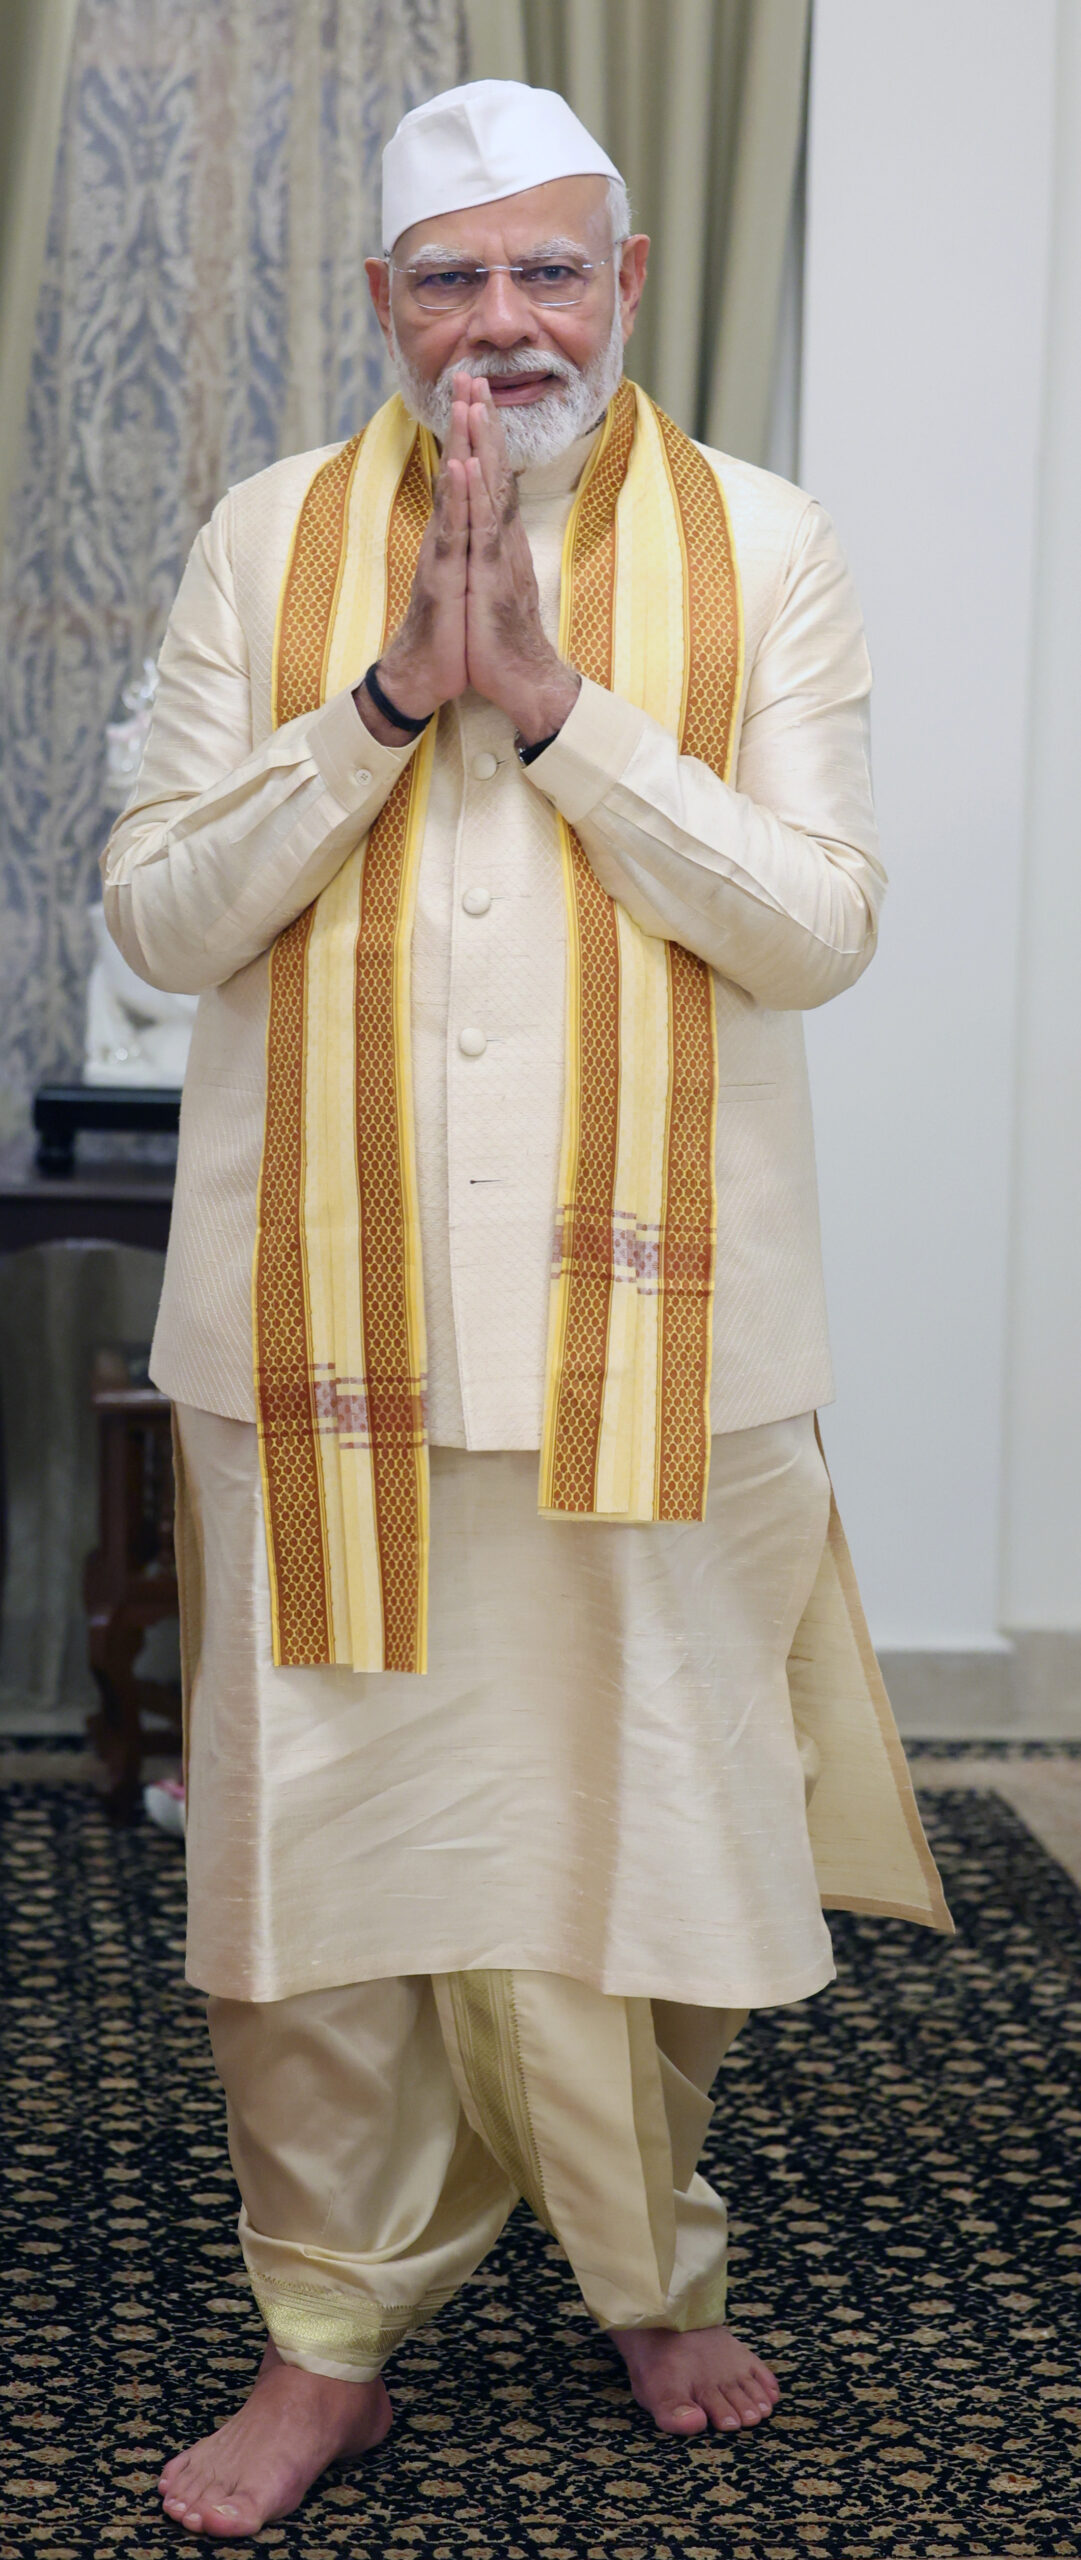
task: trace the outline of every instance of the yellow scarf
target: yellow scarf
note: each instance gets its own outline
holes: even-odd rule
[[[436,729],[433,721],[369,832],[316,901],[278,939],[271,954],[266,1118],[253,1282],[256,1389],[276,1662],[419,1671],[426,1669],[429,1520],[425,1337],[410,1054],[410,941]],[[569,918],[565,1098],[540,1470],[541,1511],[634,1520],[703,1518],[708,1480],[715,1197],[716,1036],[710,970],[680,946],[647,936],[601,888],[573,831],[555,812]],[[559,650],[588,677],[643,707],[720,776],[729,776],[743,661],[739,584],[723,492],[709,463],[640,390],[625,382],[611,403],[572,505],[563,551]],[[403,616],[429,506],[438,450],[396,397],[315,475],[302,504],[280,598],[272,682],[276,725],[353,685]]]

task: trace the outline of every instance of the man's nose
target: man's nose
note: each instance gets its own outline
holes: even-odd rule
[[[538,333],[536,314],[528,298],[512,275],[500,270],[490,270],[473,304],[469,317],[468,336],[470,344],[487,343],[506,349],[525,341],[535,341]]]

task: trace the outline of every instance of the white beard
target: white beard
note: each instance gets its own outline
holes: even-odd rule
[[[563,357],[522,349],[508,354],[478,353],[445,369],[435,382],[428,382],[403,355],[391,315],[390,328],[393,358],[401,395],[410,409],[443,445],[450,427],[454,374],[467,369],[472,375],[557,374],[562,385],[527,407],[499,408],[511,469],[517,472],[553,461],[598,422],[622,379],[624,346],[619,302],[616,298],[607,345],[583,369]]]

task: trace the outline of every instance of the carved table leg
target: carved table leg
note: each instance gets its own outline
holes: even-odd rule
[[[142,1741],[138,1691],[133,1668],[144,1639],[145,1629],[122,1602],[116,1608],[91,1617],[89,1629],[90,1666],[101,1696],[101,1709],[91,1722],[88,1731],[105,1765],[110,1781],[105,1802],[110,1819],[120,1825],[130,1824],[138,1818],[141,1803],[140,1784]]]

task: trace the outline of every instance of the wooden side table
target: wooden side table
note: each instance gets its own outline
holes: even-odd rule
[[[125,1164],[101,1165],[57,1178],[40,1175],[23,1152],[16,1160],[8,1159],[0,1169],[0,1253],[12,1252],[37,1243],[90,1238],[164,1251],[168,1238],[174,1179],[171,1171]]]
[[[119,1161],[76,1170],[61,1178],[41,1176],[24,1145],[0,1162],[0,1258],[34,1245],[89,1240],[163,1251],[168,1243],[174,1177],[170,1169],[148,1168]],[[3,1604],[7,1549],[3,1410],[0,1402],[0,1609]]]
[[[70,1178],[75,1170],[77,1137],[80,1130],[111,1133],[176,1134],[179,1127],[180,1087],[136,1087],[120,1084],[84,1084],[80,1082],[40,1087],[34,1097],[33,1117],[37,1138],[35,1164],[40,1176]]]
[[[134,1821],[139,1814],[144,1714],[167,1719],[159,1740],[165,1748],[180,1747],[180,1686],[138,1678],[134,1666],[149,1627],[178,1615],[178,1592],[173,1543],[174,1498],[169,1401],[151,1388],[123,1384],[99,1368],[92,1393],[99,1431],[100,1477],[100,1544],[88,1559],[85,1576],[89,1658],[102,1703],[88,1730],[111,1779],[107,1802],[111,1817],[120,1824]]]

